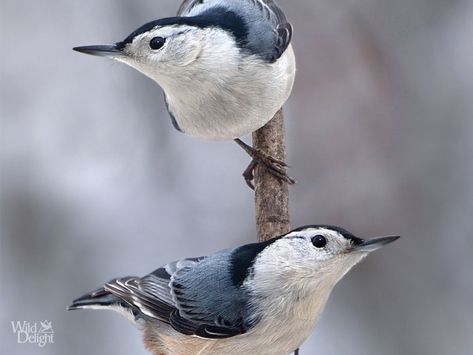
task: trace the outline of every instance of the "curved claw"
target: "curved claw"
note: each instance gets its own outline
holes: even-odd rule
[[[234,141],[252,157],[252,161],[246,169],[243,174],[243,176],[248,186],[253,190],[255,189],[253,182],[254,178],[254,171],[258,164],[262,164],[271,174],[280,180],[284,181],[289,184],[292,185],[297,182],[289,176],[286,171],[288,165],[283,161],[275,158],[248,145],[238,138]]]
[[[255,157],[244,171],[243,176],[248,186],[253,190],[255,190],[255,187],[253,183],[254,177],[254,171],[259,164],[262,164],[268,171],[271,174],[278,179],[283,181],[291,185],[293,185],[297,182],[289,176],[286,172],[284,168],[279,167],[270,161],[260,157]]]

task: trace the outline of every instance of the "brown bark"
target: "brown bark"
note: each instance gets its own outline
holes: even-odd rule
[[[264,166],[257,166],[255,170],[255,201],[256,217],[257,237],[260,242],[286,233],[290,230],[289,209],[289,202],[288,183],[278,179],[271,174]],[[286,156],[284,134],[284,123],[282,109],[275,114],[272,120],[262,128],[253,133],[253,147],[281,161],[285,161]]]

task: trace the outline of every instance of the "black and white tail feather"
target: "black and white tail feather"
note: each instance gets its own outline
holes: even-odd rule
[[[138,325],[144,320],[156,320],[166,323],[184,335],[193,335],[204,338],[214,339],[231,337],[246,332],[241,321],[241,316],[225,318],[224,311],[220,311],[208,313],[208,305],[197,301],[199,297],[195,295],[196,285],[188,284],[193,277],[188,275],[199,271],[199,266],[207,257],[185,259],[171,263],[142,278],[138,277],[126,277],[114,279],[108,282],[104,286],[73,301],[68,310],[83,309],[106,309],[116,311]],[[207,286],[201,286],[201,293],[208,292]]]

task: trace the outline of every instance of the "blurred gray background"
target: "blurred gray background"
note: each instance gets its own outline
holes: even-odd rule
[[[70,301],[115,276],[142,275],[175,258],[198,255],[255,240],[253,197],[240,175],[250,160],[234,143],[199,141],[177,133],[170,124],[159,87],[145,77],[122,65],[72,52],[72,46],[116,42],[147,21],[175,14],[179,2],[168,0],[110,1],[1,0],[0,20],[1,160],[1,256],[0,349],[2,354],[146,354],[138,331],[122,317],[109,312],[65,312]],[[291,189],[292,224],[329,223],[343,226],[361,237],[401,233],[403,239],[367,258],[337,286],[318,327],[302,349],[302,354],[386,354],[472,354],[473,345],[473,190],[471,178],[473,174],[473,2],[468,0],[319,0],[279,1],[295,28],[294,45],[298,59],[298,75],[294,92],[285,109],[290,172],[300,183]],[[56,342],[43,348],[16,343],[10,320],[52,320]]]

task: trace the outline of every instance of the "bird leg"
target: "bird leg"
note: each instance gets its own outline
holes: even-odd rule
[[[263,165],[268,171],[270,173],[277,178],[291,185],[295,184],[295,180],[290,177],[286,172],[287,164],[283,161],[274,158],[265,153],[250,146],[245,143],[239,139],[235,139],[235,142],[252,158],[251,162],[244,172],[243,176],[247,184],[250,188],[254,190],[253,179],[254,181],[254,172],[256,168],[259,164]]]

